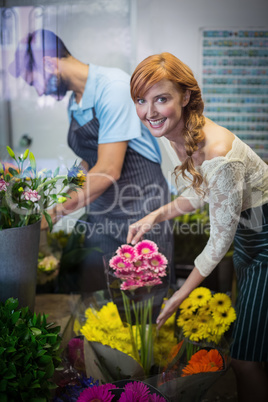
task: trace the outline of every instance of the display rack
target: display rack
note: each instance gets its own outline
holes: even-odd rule
[[[221,125],[227,128],[248,144],[262,159],[268,162],[268,30],[260,29],[211,29],[201,28],[202,43],[201,48],[201,66],[202,76],[201,83],[205,108],[205,115]]]

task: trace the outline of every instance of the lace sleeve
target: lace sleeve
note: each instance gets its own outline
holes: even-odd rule
[[[204,206],[204,202],[197,194],[191,186],[190,187],[191,182],[185,179],[180,175],[177,185],[177,189],[180,196],[182,196],[188,200],[192,206],[194,211],[195,210]]]
[[[195,260],[195,266],[203,276],[208,276],[225,255],[232,243],[237,227],[240,216],[242,206],[243,188],[245,169],[243,163],[239,161],[228,162],[221,166],[210,179],[208,186],[210,217],[210,237],[205,248],[202,252]]]

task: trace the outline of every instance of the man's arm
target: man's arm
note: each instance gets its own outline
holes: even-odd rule
[[[121,142],[103,144],[99,144],[98,149],[98,158],[96,163],[88,172],[86,176],[86,180],[82,189],[68,193],[71,198],[62,204],[57,204],[54,208],[49,211],[53,223],[56,223],[61,217],[69,214],[89,204],[99,197],[102,193],[120,178],[128,143],[126,140]],[[87,165],[82,162],[83,168]],[[41,226],[44,227],[45,223]]]

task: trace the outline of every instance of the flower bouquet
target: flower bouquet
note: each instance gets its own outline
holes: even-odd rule
[[[150,402],[166,402],[167,400],[159,391],[152,386],[139,381],[126,380],[113,383],[99,384],[99,380],[95,381],[93,377],[85,378],[82,375],[78,383],[65,386],[63,390],[53,400],[53,402],[94,402],[98,401],[109,402],[117,402],[115,401],[124,402],[139,402],[143,401]]]
[[[84,335],[85,340],[84,345],[86,370],[87,374],[106,382],[111,382],[128,378],[141,379],[145,378],[145,374],[139,355],[134,353],[133,344],[133,339],[128,325],[123,323],[119,314],[117,307],[111,300],[98,309],[92,304],[85,312],[86,320],[81,327],[76,318],[74,329],[75,333]],[[153,358],[150,376],[156,372],[159,373],[165,365],[167,357],[172,347],[176,345],[177,341],[174,335],[174,331],[175,314],[157,331],[153,325]],[[137,328],[133,324],[132,329],[134,334],[137,334],[138,350],[140,350],[140,336]]]
[[[51,231],[52,227],[52,221],[50,216],[45,210],[56,203],[64,203],[69,196],[65,191],[66,186],[74,190],[82,186],[85,180],[85,175],[75,163],[69,171],[67,175],[59,175],[59,168],[56,169],[54,173],[50,170],[44,170],[37,172],[35,159],[33,153],[27,149],[23,155],[17,157],[12,149],[7,146],[7,150],[16,165],[11,168],[9,163],[5,169],[5,163],[0,163],[0,230],[18,227],[27,226],[40,220],[43,213],[47,221]],[[24,168],[24,164],[28,161],[28,165]],[[56,186],[59,181],[59,187]]]
[[[225,370],[228,364],[228,356],[229,346],[227,341],[225,340],[224,335],[229,329],[231,324],[236,318],[235,310],[231,305],[231,300],[228,295],[221,293],[212,294],[209,289],[202,287],[198,287],[183,301],[179,307],[179,314],[176,320],[176,335],[179,342],[171,352],[166,365],[157,382],[159,389],[172,399],[176,395],[181,395],[182,400],[200,401],[200,398]]]
[[[168,286],[164,283],[163,278],[167,277],[167,270],[168,260],[163,254],[159,252],[158,246],[152,241],[148,240],[144,240],[133,246],[125,244],[118,248],[115,255],[109,261],[109,277],[110,279],[109,288],[118,291],[122,298],[123,304],[123,315],[122,308],[119,303],[119,311],[123,320],[127,325],[130,331],[133,350],[136,360],[140,362],[147,376],[149,374],[153,360],[153,326],[161,308],[163,298],[166,294],[168,290]]]

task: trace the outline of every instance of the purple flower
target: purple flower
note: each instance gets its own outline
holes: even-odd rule
[[[0,179],[0,191],[7,191],[7,186],[9,186],[9,183],[2,179]]]
[[[27,190],[29,191],[25,191],[23,192],[25,199],[25,200],[34,202],[38,201],[41,197],[36,190]]]
[[[122,393],[120,397],[119,402],[148,402],[149,400],[149,389],[147,385],[142,382],[132,382],[127,384],[126,384],[124,393]]]
[[[112,389],[116,388],[116,386],[112,384],[106,384],[99,386],[95,386],[85,389],[79,396],[77,400],[77,402],[111,402],[114,396],[109,390]]]
[[[156,244],[152,241],[148,240],[143,240],[135,245],[135,247],[134,247],[139,257],[140,256],[141,256],[146,259],[151,257],[158,252],[158,248]]]

